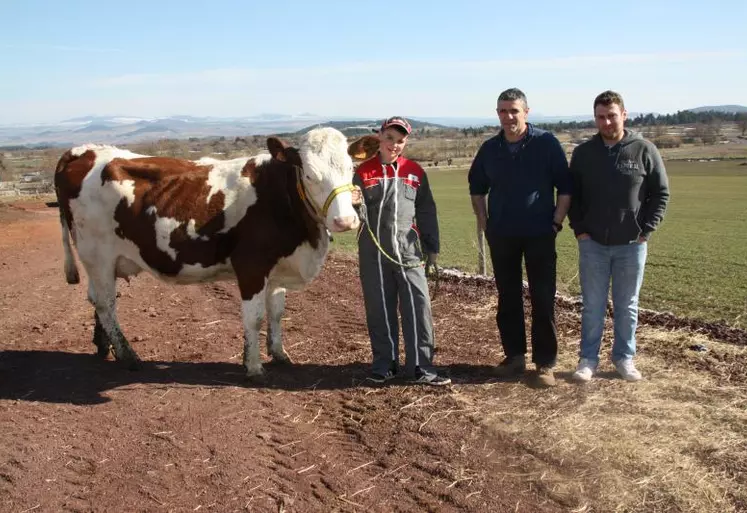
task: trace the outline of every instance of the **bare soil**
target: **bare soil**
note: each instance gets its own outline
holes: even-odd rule
[[[238,291],[232,282],[173,287],[146,275],[119,284],[119,317],[123,330],[146,365],[134,373],[94,356],[92,307],[86,302],[86,282],[70,287],[64,279],[57,209],[29,202],[0,205],[0,512],[174,511],[393,512],[427,511],[558,512],[573,509],[579,504],[528,477],[541,450],[489,426],[482,404],[500,405],[502,398],[522,394],[530,407],[549,393],[532,389],[532,380],[508,385],[494,381],[490,372],[502,355],[494,322],[494,289],[453,280],[442,280],[434,303],[439,363],[455,385],[445,390],[397,383],[380,389],[365,383],[370,354],[356,261],[345,254],[332,254],[319,278],[302,292],[289,293],[284,325],[285,346],[295,363],[291,366],[268,366],[268,382],[260,387],[246,384],[241,364],[242,332]],[[578,338],[578,318],[572,307],[559,306],[558,317],[564,352],[571,353]],[[573,475],[574,469],[561,460],[550,462],[556,475]],[[743,371],[733,376],[740,387],[746,380]],[[726,338],[744,336],[730,331]],[[564,389],[575,387],[561,379]]]

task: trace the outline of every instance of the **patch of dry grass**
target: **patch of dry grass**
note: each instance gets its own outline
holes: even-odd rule
[[[591,383],[579,386],[569,380],[575,366],[578,334],[573,326],[564,333],[557,370],[558,386],[550,391],[528,388],[525,383],[488,385],[481,388],[461,387],[457,396],[467,406],[478,406],[487,437],[515,446],[520,454],[505,470],[507,476],[521,476],[529,489],[538,490],[571,512],[659,512],[680,511],[704,513],[720,513],[747,510],[747,489],[744,485],[747,467],[747,348],[719,343],[684,331],[666,331],[645,327],[639,330],[639,354],[637,362],[646,379],[638,383],[627,383],[618,378],[608,360],[609,345],[605,343],[599,373]],[[710,349],[705,354],[688,350],[691,344],[704,344]],[[608,328],[604,340],[612,339]],[[561,316],[576,315],[563,311]]]

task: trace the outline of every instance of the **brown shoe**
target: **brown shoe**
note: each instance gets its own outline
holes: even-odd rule
[[[509,358],[505,358],[494,370],[494,374],[496,377],[504,379],[515,378],[523,375],[526,369],[526,362],[525,355],[520,355]]]
[[[537,382],[539,386],[544,388],[556,386],[556,380],[554,376],[554,372],[552,367],[548,366],[540,366],[537,370]]]

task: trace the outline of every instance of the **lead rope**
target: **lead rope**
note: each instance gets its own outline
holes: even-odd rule
[[[425,266],[425,273],[427,278],[434,278],[434,284],[433,292],[431,296],[431,301],[434,300],[438,292],[440,284],[440,274],[438,266],[426,260],[420,260],[414,263],[408,264],[400,262],[388,254],[382,246],[380,242],[373,232],[368,221],[367,209],[364,200],[359,206],[359,217],[362,224],[366,226],[367,231],[371,239],[374,243],[377,249],[387,260],[400,267],[407,269],[413,269],[421,266]],[[359,240],[363,230],[361,226],[358,232],[357,239]],[[417,249],[422,254],[419,238],[417,244]]]

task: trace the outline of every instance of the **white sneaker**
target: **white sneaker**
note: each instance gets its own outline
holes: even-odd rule
[[[575,372],[573,373],[572,378],[574,381],[581,382],[589,382],[593,376],[596,369],[596,362],[593,360],[585,358],[581,358],[578,364]]]
[[[616,369],[623,379],[627,381],[638,381],[642,379],[642,375],[636,368],[634,364],[632,359],[622,359],[615,362],[614,363]]]

